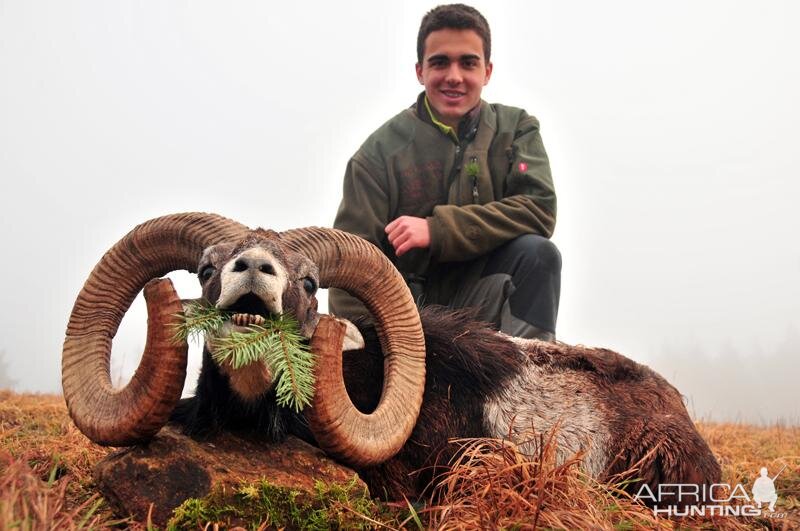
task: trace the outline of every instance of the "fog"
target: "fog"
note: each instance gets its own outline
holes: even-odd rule
[[[492,24],[494,73],[483,98],[525,108],[540,119],[559,199],[558,225],[553,239],[564,256],[558,338],[565,342],[608,347],[656,368],[686,395],[688,407],[697,417],[753,422],[800,421],[797,386],[800,332],[799,155],[800,5],[792,2],[518,2],[474,2]],[[160,215],[186,211],[216,212],[248,225],[278,229],[331,224],[341,195],[341,180],[347,160],[372,130],[413,102],[420,89],[414,74],[416,34],[420,18],[436,2],[236,3],[186,2],[0,1],[0,210],[1,277],[5,282],[0,319],[0,384],[19,391],[60,392],[60,350],[73,301],[100,256],[136,224]],[[122,385],[135,368],[144,342],[144,305],[137,300],[113,343],[113,379]],[[185,272],[172,274],[182,297],[198,296],[197,280]],[[199,359],[194,347],[186,391],[191,392]]]

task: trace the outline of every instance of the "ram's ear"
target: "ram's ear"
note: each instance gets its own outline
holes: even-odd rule
[[[365,348],[365,342],[362,335],[356,326],[347,319],[331,316],[336,320],[346,325],[345,335],[343,343],[342,351],[355,350],[359,350]],[[311,321],[307,322],[302,331],[303,335],[309,340],[312,336],[320,320],[321,314],[317,314]]]
[[[359,350],[365,348],[365,342],[363,337],[358,328],[353,323],[346,319],[338,318],[336,319],[338,320],[346,325],[345,337],[343,343],[342,351],[355,350]]]

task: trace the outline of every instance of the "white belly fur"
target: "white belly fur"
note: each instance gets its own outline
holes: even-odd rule
[[[586,451],[583,461],[585,470],[593,477],[599,477],[608,464],[607,445],[610,436],[604,424],[603,409],[592,395],[592,389],[586,387],[586,381],[569,372],[546,372],[531,362],[521,374],[506,384],[499,394],[485,404],[484,411],[487,427],[493,437],[503,439],[510,438],[516,442],[523,453],[533,456],[538,456],[539,435],[543,434],[545,442],[550,432],[555,429],[556,451],[556,461],[561,464],[581,450]],[[515,342],[524,347],[524,341],[515,338]]]

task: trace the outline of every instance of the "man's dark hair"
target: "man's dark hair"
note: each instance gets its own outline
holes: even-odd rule
[[[490,59],[491,45],[491,35],[489,26],[487,21],[481,13],[473,7],[462,4],[450,4],[437,6],[426,14],[421,21],[417,41],[417,50],[418,62],[422,64],[426,37],[431,33],[443,29],[474,30],[483,40],[484,60],[488,63]]]

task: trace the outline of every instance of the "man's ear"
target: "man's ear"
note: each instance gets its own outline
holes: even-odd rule
[[[492,73],[493,68],[493,64],[494,63],[490,62],[486,65],[486,74],[484,82],[484,86],[488,84]]]
[[[420,84],[424,85],[424,81],[422,76],[423,68],[421,64],[420,63],[416,63],[415,67],[417,78]]]

